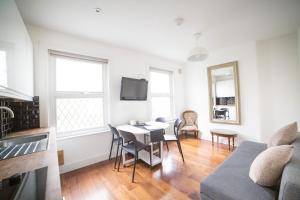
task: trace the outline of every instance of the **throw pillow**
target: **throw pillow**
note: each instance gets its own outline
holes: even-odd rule
[[[280,145],[282,146],[277,146],[271,147],[260,153],[255,159],[251,165],[250,169],[249,176],[252,180],[255,183],[264,186],[272,186],[276,185],[278,181],[282,174],[285,165],[288,163],[292,156],[293,150],[293,146],[291,145]]]
[[[286,145],[290,144],[296,139],[297,135],[297,122],[296,122],[289,124],[285,126],[280,129],[274,134],[272,136],[270,139],[269,144],[268,142],[268,147],[282,145]]]

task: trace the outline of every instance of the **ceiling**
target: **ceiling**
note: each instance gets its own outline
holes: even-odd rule
[[[127,48],[144,52],[177,61],[185,62],[188,54],[194,45],[193,33],[201,31],[202,35],[199,41],[200,45],[205,47],[211,51],[241,43],[246,41],[261,40],[293,32],[300,26],[300,0],[187,0],[101,0],[16,0],[17,4],[24,19],[25,23],[75,35]],[[181,26],[177,26],[173,20],[177,17],[182,17],[185,21]],[[99,14],[94,11],[98,7],[102,9]]]

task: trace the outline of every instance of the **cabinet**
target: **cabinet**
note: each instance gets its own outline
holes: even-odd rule
[[[11,97],[21,99],[30,100],[33,95],[33,48],[31,40],[24,23],[22,18],[16,5],[15,1],[7,0],[2,0],[0,3],[0,71],[0,96],[5,97]]]

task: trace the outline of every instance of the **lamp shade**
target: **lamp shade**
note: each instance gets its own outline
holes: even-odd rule
[[[193,48],[190,52],[188,57],[188,61],[194,62],[201,61],[205,60],[208,56],[208,52],[205,48],[201,47],[197,47]]]

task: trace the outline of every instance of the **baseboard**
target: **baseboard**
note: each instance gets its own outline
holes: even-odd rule
[[[99,162],[104,161],[108,159],[109,153],[106,153],[98,156],[90,157],[90,158],[78,161],[66,164],[62,166],[60,166],[60,174],[62,174],[78,169],[94,164]],[[115,152],[114,154],[111,155],[115,155]]]

